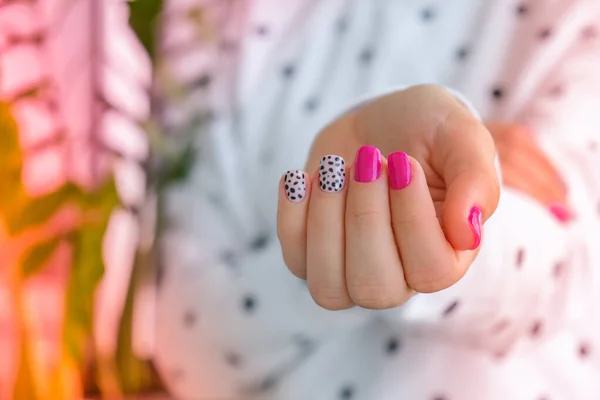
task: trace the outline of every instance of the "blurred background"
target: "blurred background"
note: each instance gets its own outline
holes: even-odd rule
[[[121,398],[135,393],[148,396],[162,393],[161,384],[149,360],[152,353],[153,295],[158,272],[152,242],[163,221],[155,217],[160,206],[160,192],[184,176],[192,158],[183,133],[174,144],[150,117],[159,106],[154,100],[156,91],[155,42],[162,0],[143,0],[130,3],[120,0],[0,0],[0,399],[46,399]],[[210,40],[210,31],[204,28],[201,5],[180,16],[197,21],[199,39]],[[178,94],[176,86],[163,85]]]

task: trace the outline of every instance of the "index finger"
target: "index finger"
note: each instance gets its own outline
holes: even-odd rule
[[[442,290],[457,282],[464,275],[469,263],[459,263],[456,253],[446,238],[437,217],[435,207],[429,191],[425,175],[421,166],[416,160],[401,152],[397,152],[388,155],[388,167],[390,178],[390,201],[392,216],[392,224],[397,245],[401,256],[405,279],[411,289],[423,293],[429,293]]]

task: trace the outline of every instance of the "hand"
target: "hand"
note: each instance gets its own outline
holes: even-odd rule
[[[500,160],[504,184],[532,197],[548,208],[551,213],[562,222],[566,222],[571,218],[572,214],[567,206],[567,190],[558,173],[543,151],[535,141],[533,133],[527,128],[519,125],[493,123],[487,125],[494,139]]]
[[[286,173],[280,183],[278,218],[278,232],[286,265],[297,276],[308,281],[308,288],[316,303],[330,310],[346,309],[356,305],[366,308],[381,309],[397,306],[408,300],[413,292],[435,292],[449,287],[462,277],[476,255],[480,243],[483,223],[495,210],[499,196],[499,184],[494,164],[495,150],[492,138],[486,128],[449,92],[434,86],[417,86],[382,97],[335,121],[318,135],[310,152],[305,172],[293,171]]]

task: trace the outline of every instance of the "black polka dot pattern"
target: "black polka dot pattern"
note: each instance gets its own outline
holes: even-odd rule
[[[391,337],[387,342],[385,347],[386,353],[390,355],[394,354],[398,351],[399,347],[399,342],[398,338],[394,337]]]
[[[583,359],[588,357],[588,356],[590,352],[590,347],[588,343],[584,342],[580,343],[578,350],[579,356],[579,357]]]
[[[229,52],[237,50],[237,44],[234,40],[230,39],[225,39],[221,42],[220,47],[220,49],[225,52]]]
[[[552,87],[551,87],[548,93],[551,97],[555,98],[561,96],[563,93],[563,87],[560,85],[556,85]]]
[[[558,262],[554,265],[553,270],[553,277],[556,279],[560,278],[563,274],[564,268],[564,263],[562,262]]]
[[[319,106],[319,102],[318,99],[313,97],[313,98],[308,99],[305,104],[305,107],[306,111],[311,112],[315,111],[318,107]]]
[[[538,37],[543,40],[546,39],[551,36],[552,32],[550,28],[544,28],[538,33]]]
[[[261,36],[263,37],[268,35],[270,32],[270,31],[269,27],[263,24],[264,25],[259,25],[255,27],[255,31],[256,35]]]
[[[196,316],[194,312],[190,311],[189,311],[184,314],[184,316],[183,321],[185,326],[188,327],[192,327],[196,322]]]
[[[347,31],[348,27],[348,19],[343,17],[338,20],[336,24],[336,32],[340,34],[344,33]]]
[[[532,326],[530,330],[530,334],[532,338],[538,338],[542,333],[543,325],[541,321],[536,321]]]
[[[192,86],[196,88],[205,89],[209,87],[212,82],[212,76],[208,74],[204,74],[197,78],[192,84]]]
[[[527,14],[529,10],[529,9],[526,4],[521,4],[517,6],[516,11],[518,15],[523,16]]]
[[[234,251],[230,250],[226,250],[221,254],[221,258],[222,262],[228,266],[232,267],[236,266],[238,261],[238,257],[236,253]]]
[[[242,362],[240,355],[236,353],[231,352],[231,353],[226,354],[225,359],[228,365],[232,367],[236,368],[241,366]]]
[[[341,388],[343,389],[340,390],[340,394],[339,396],[340,400],[348,400],[353,398],[354,396],[354,389],[352,386],[348,385]]]
[[[589,40],[597,38],[599,36],[598,29],[594,26],[590,25],[583,29],[582,34],[583,39],[585,40]]]
[[[319,173],[320,179],[319,184],[322,191],[333,193],[338,192],[342,190],[344,186],[346,174],[345,169],[345,162],[341,157],[334,155],[328,155],[321,158]]]
[[[292,202],[296,203],[300,202],[304,200],[306,196],[306,180],[305,175],[303,171],[295,170],[287,171],[284,177],[284,186],[286,193],[287,198]]]
[[[466,59],[469,54],[469,48],[465,46],[462,47],[457,50],[457,51],[456,55],[459,60],[463,60]]]
[[[256,300],[253,296],[249,295],[248,295],[244,297],[243,304],[243,308],[246,313],[251,313],[255,311],[256,307]]]
[[[525,257],[525,250],[521,248],[522,249],[519,249],[516,256],[516,261],[515,259],[517,269],[521,269],[523,265]]]
[[[365,48],[359,55],[359,61],[363,64],[368,64],[372,61],[373,57],[374,54],[372,49],[368,48]]]
[[[289,64],[283,67],[282,73],[284,77],[284,78],[288,79],[292,78],[295,73],[295,67],[293,64]]]
[[[302,334],[295,334],[292,338],[296,347],[303,353],[309,353],[313,351],[316,346],[316,344],[313,340],[306,336]]]
[[[259,390],[261,392],[265,392],[274,389],[277,384],[278,379],[274,376],[270,376],[266,378],[260,383]]]
[[[262,233],[264,234],[260,234],[256,237],[250,242],[250,246],[251,250],[256,251],[263,249],[269,244],[270,240],[270,236],[268,234]]]
[[[431,8],[427,8],[423,10],[422,9],[421,16],[422,20],[427,21],[428,21],[432,20],[435,16],[435,10]]]
[[[504,96],[504,92],[502,88],[500,87],[496,87],[494,88],[493,88],[491,93],[494,99],[499,100]]]
[[[455,302],[450,303],[443,312],[442,315],[443,317],[447,317],[453,314],[456,310],[459,304],[459,302],[457,301],[453,301]]]

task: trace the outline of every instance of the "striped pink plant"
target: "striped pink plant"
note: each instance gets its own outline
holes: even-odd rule
[[[136,211],[143,201],[145,180],[142,166],[148,155],[147,137],[142,127],[150,115],[149,93],[152,79],[150,59],[128,24],[128,6],[120,0],[0,0],[0,229],[0,355],[0,398],[54,399],[80,398],[82,388],[80,382],[85,356],[91,349],[99,359],[110,361],[115,352],[119,320],[125,299],[137,236]],[[100,384],[118,394],[117,383],[104,374]]]

